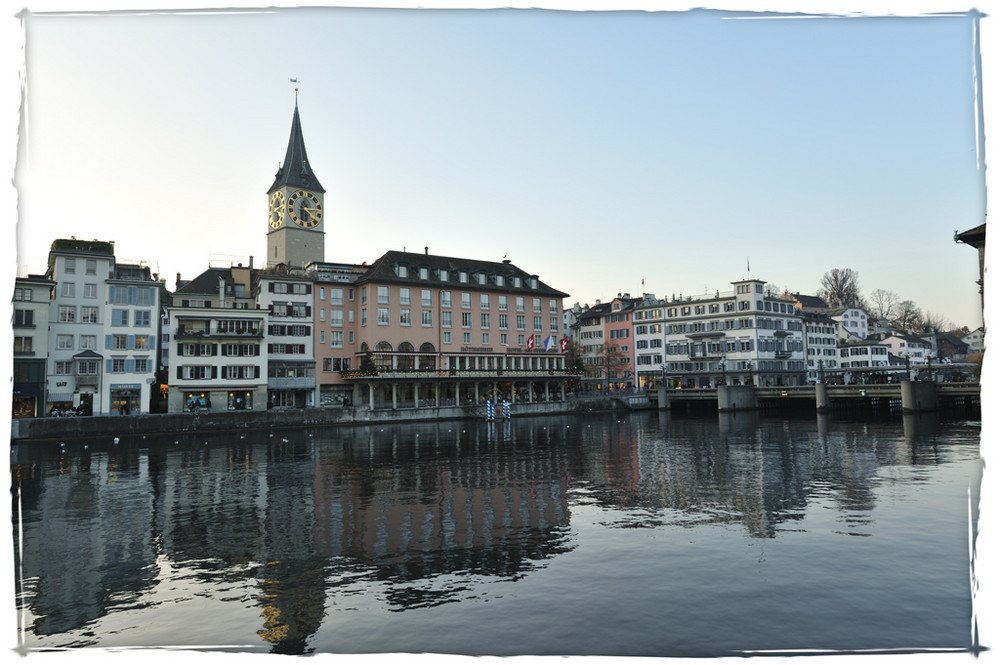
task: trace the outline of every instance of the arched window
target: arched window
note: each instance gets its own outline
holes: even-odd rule
[[[435,355],[435,346],[427,341],[420,346],[419,369],[422,371],[431,371],[436,368]]]
[[[379,370],[392,370],[392,345],[386,341],[381,341],[376,344],[374,351],[374,361]]]
[[[410,371],[414,369],[414,355],[413,357],[414,348],[412,344],[408,342],[401,342],[398,348],[399,355],[397,357],[397,368],[401,371]]]

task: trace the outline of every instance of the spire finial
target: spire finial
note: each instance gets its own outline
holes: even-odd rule
[[[297,108],[298,86],[298,81],[297,77],[295,78],[290,78],[290,82],[296,84],[295,89],[294,87],[295,95],[295,100],[296,106]]]

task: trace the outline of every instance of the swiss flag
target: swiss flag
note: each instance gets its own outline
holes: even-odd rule
[[[569,337],[565,336],[560,340],[560,352],[564,353],[567,351],[568,347],[568,338]]]
[[[535,343],[534,335],[530,335],[527,340],[526,348],[529,351],[533,350]]]

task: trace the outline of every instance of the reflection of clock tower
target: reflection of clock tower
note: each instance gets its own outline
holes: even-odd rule
[[[274,182],[268,191],[269,207],[266,267],[285,264],[291,267],[304,267],[307,263],[324,261],[323,189],[310,167],[306,154],[296,97],[296,102],[290,136],[284,160],[276,174]]]

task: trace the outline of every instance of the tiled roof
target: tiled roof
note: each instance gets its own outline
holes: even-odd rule
[[[474,290],[565,298],[568,294],[555,289],[539,281],[537,288],[531,288],[528,283],[529,278],[538,278],[507,261],[494,262],[391,250],[377,259],[356,283],[361,284],[372,282],[462,288]],[[472,275],[481,273],[487,276],[485,285],[472,280]],[[448,281],[441,281],[434,271],[448,270]],[[428,268],[430,277],[422,280],[419,276],[419,268]],[[469,281],[464,283],[457,281],[460,271],[469,274]],[[505,282],[500,286],[490,280],[491,276],[502,276]],[[401,278],[398,274],[398,266],[407,266],[407,276]],[[519,287],[513,287],[513,277],[521,278],[523,284]]]
[[[174,295],[217,295],[220,278],[228,287],[235,285],[230,268],[210,268],[176,290]],[[259,269],[251,269],[251,294],[259,276]]]
[[[308,161],[301,126],[298,107],[296,103],[289,140],[284,160],[275,176],[274,182],[268,190],[268,194],[285,185],[321,192],[325,191],[314,174]]]

